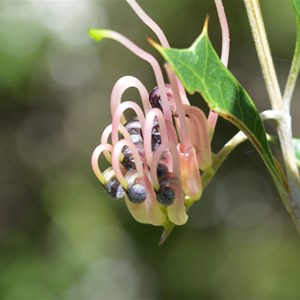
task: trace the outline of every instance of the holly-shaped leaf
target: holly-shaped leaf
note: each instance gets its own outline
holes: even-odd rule
[[[190,47],[186,49],[163,48],[159,45],[153,42],[153,44],[171,66],[181,81],[187,91],[191,94],[199,92],[212,110],[224,118],[228,120],[244,132],[264,161],[273,178],[280,193],[285,193],[286,189],[284,184],[282,175],[272,154],[266,136],[265,129],[258,112],[253,102],[248,94],[238,81],[222,63],[219,58],[212,45],[207,34],[208,20],[206,20],[202,33]]]

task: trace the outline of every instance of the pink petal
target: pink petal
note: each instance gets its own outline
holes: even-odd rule
[[[198,163],[201,170],[204,170],[210,167],[212,162],[211,153],[211,147],[208,128],[207,120],[203,112],[199,108],[192,106],[187,106],[187,104],[184,108],[185,114],[187,118],[189,125],[190,133],[193,145],[196,149]]]
[[[188,196],[190,200],[199,200],[202,194],[202,183],[197,161],[196,152],[194,146],[185,152],[181,151],[183,150],[181,145],[178,145],[177,148],[179,155],[180,164],[181,172],[181,180],[184,193]]]

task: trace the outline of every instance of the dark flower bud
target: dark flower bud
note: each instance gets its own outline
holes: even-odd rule
[[[157,119],[154,120],[154,124],[153,126],[151,138],[152,138],[152,150],[153,152],[158,148],[161,143],[161,133],[160,133],[158,124]]]
[[[157,108],[163,111],[162,106],[162,102],[159,89],[158,87],[155,87],[151,92],[149,96],[149,101],[152,107],[153,108]],[[167,95],[170,108],[170,109],[173,113],[173,105],[171,101],[171,100],[173,97],[173,93],[170,87],[166,83]]]
[[[143,139],[141,129],[141,125],[139,121],[135,119],[133,119],[124,124],[124,125],[131,137],[132,142],[135,144],[139,143],[143,143]]]
[[[151,91],[151,92],[149,96],[149,101],[152,107],[153,108],[157,108],[161,110],[162,110],[161,101],[161,99],[158,87],[157,87],[155,88]]]
[[[167,173],[168,173],[168,168],[165,164],[159,163],[157,167],[157,174],[158,180]]]
[[[120,199],[124,197],[125,196],[125,192],[120,183],[115,176],[115,174],[111,167],[108,167],[103,173],[104,179],[105,177],[105,183],[103,184],[105,188],[105,189],[112,198],[116,199]]]
[[[137,203],[141,203],[146,200],[147,194],[146,196],[146,191],[145,187],[141,184],[137,183],[139,184],[135,184],[129,187],[128,188],[127,193],[130,201],[137,204]]]
[[[165,185],[162,185],[158,191],[157,194],[157,201],[164,206],[168,206],[172,204],[174,204],[173,203],[175,199],[175,193],[173,189],[169,186]]]
[[[167,167],[163,164],[158,164],[158,167],[157,172],[158,172],[162,173],[158,177],[159,182],[160,186],[158,191],[157,192],[157,201],[164,206],[168,206],[172,204],[175,200],[176,195],[174,189],[173,189],[176,179],[173,174],[174,173],[168,172],[168,171]]]
[[[122,155],[123,153],[124,157],[122,161],[123,166],[128,170],[130,169],[134,169],[136,168],[133,156],[130,150],[126,145],[122,150]]]
[[[115,178],[114,178],[106,184],[105,188],[109,194],[109,195],[115,199],[120,199],[124,197],[125,196],[125,192],[124,190],[117,179]]]

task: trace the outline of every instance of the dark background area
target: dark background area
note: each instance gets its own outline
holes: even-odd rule
[[[109,39],[97,44],[88,37],[87,27],[111,28],[122,33],[164,62],[146,40],[147,35],[155,39],[153,34],[137,17],[126,2],[121,0],[97,1],[20,1],[0,0],[0,299],[7,300],[80,299],[121,300],[192,299],[219,300],[235,299],[250,300],[300,299],[300,242],[291,220],[285,211],[269,174],[250,143],[246,142],[233,152],[205,191],[201,199],[189,212],[189,221],[185,226],[177,227],[163,246],[157,246],[162,228],[139,224],[133,220],[122,201],[113,201],[105,193],[91,170],[90,159],[93,150],[99,142],[102,130],[111,122],[109,103],[111,90],[115,82],[124,75],[137,76],[150,91],[156,84],[149,66],[120,45]],[[173,47],[184,48],[189,46],[201,32],[206,14],[210,16],[209,34],[218,54],[221,47],[221,35],[213,0],[139,0],[142,7],[161,26]],[[229,68],[247,90],[260,111],[268,109],[269,104],[242,1],[224,0],[231,34],[231,47]],[[284,87],[292,57],[295,41],[294,15],[288,0],[262,0],[261,4],[272,51],[281,86]],[[212,149],[216,152],[237,130],[225,121],[219,119]],[[292,110],[294,134],[300,137],[299,120],[299,88],[296,88]],[[207,107],[199,95],[193,95],[192,102],[207,111]],[[267,123],[268,132],[275,132],[271,123]]]

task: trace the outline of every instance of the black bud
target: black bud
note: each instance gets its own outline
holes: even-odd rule
[[[151,92],[149,96],[149,101],[152,107],[153,108],[157,108],[163,111],[161,102],[162,102],[159,89],[158,87],[155,87]],[[171,88],[170,85],[166,84],[166,88],[169,105],[171,111],[173,112],[173,106],[170,100],[172,97],[173,99],[173,93]]]
[[[168,174],[168,167],[164,164],[159,163],[157,167],[157,176],[159,181],[160,179],[160,177],[164,176],[167,172]]]
[[[152,150],[153,152],[158,148],[161,143],[161,135],[159,131],[155,130],[152,131],[152,137],[151,135],[152,141]]]
[[[142,202],[145,201],[147,194],[146,196],[146,191],[145,187],[141,184],[135,184],[129,187],[128,188],[127,193],[130,201],[137,204]]]
[[[134,119],[132,120],[131,120],[124,124],[125,127],[130,135],[134,134],[139,135],[141,135],[141,125],[139,121],[135,119]]]
[[[175,193],[173,189],[171,187],[167,186],[161,186],[158,192],[157,193],[157,201],[164,206],[168,206],[174,203],[175,197]]]
[[[142,133],[141,129],[141,125],[139,121],[135,119],[133,119],[124,124],[124,125],[131,137],[131,139],[134,144],[138,143],[142,143],[143,141]]]
[[[155,87],[151,92],[149,96],[149,101],[152,107],[153,108],[157,108],[161,110],[162,110],[161,101],[161,99],[158,87]]]
[[[106,190],[112,198],[116,199],[120,199],[124,197],[125,196],[125,192],[124,190],[117,179],[116,178],[112,178],[106,185],[105,188]]]
[[[122,155],[123,153],[124,157],[122,161],[123,166],[128,170],[131,169],[135,169],[135,164],[133,156],[130,150],[127,146],[124,146],[122,150]]]

